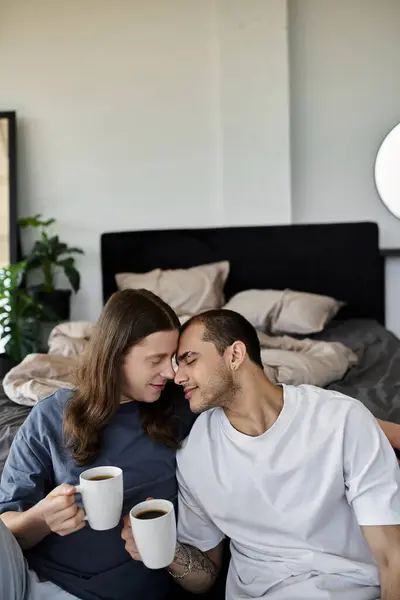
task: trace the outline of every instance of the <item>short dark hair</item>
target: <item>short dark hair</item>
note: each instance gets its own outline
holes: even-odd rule
[[[212,342],[215,346],[219,354],[222,356],[226,349],[236,341],[241,341],[246,347],[247,354],[252,361],[263,369],[260,344],[256,330],[246,318],[234,311],[226,309],[213,309],[196,315],[183,324],[181,331],[182,334],[189,326],[199,323],[204,325],[204,331],[203,340]]]

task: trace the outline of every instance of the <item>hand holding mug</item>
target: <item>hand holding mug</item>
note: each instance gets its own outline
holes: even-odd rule
[[[170,501],[161,499],[160,500],[150,499],[137,505],[130,511],[129,516],[124,518],[124,527],[121,535],[126,542],[125,547],[134,560],[141,560],[148,569],[161,569],[167,567],[173,562],[176,548],[176,524],[174,506]]]
[[[63,484],[57,487],[36,505],[35,509],[51,531],[61,536],[65,536],[80,530],[85,526],[85,514],[83,509],[78,508],[75,499],[75,487],[67,484]]]
[[[126,551],[130,554],[133,559],[137,561],[141,561],[142,560],[134,539],[131,524],[130,516],[129,514],[123,517],[123,528],[121,532],[121,536],[125,543],[125,547]],[[152,500],[152,497],[147,497],[146,501]]]
[[[130,516],[129,514],[123,517],[124,525],[120,535],[125,542],[125,550],[129,553],[133,560],[141,561],[141,557],[136,545],[133,535],[132,529],[130,521]]]

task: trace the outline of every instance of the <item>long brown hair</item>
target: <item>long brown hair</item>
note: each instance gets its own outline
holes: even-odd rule
[[[102,431],[119,409],[122,392],[122,366],[124,357],[131,347],[154,332],[178,330],[180,326],[178,318],[170,306],[148,290],[123,290],[112,295],[106,304],[100,317],[80,363],[77,374],[77,390],[67,405],[64,417],[64,440],[77,464],[82,466],[91,463],[97,456],[100,450]],[[170,447],[175,448],[179,446],[173,425],[174,417],[174,407],[167,387],[158,401],[152,404],[138,403],[144,430],[151,438]]]

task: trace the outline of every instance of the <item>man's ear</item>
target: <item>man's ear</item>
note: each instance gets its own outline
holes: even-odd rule
[[[230,346],[229,359],[229,367],[234,371],[240,367],[244,360],[247,352],[246,347],[244,343],[240,341],[236,341]]]

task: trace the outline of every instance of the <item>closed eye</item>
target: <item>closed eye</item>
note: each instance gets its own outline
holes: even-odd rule
[[[189,351],[187,351],[176,357],[176,361],[178,365],[182,362],[186,365],[189,365],[193,363],[198,358],[199,354],[200,353]]]
[[[151,358],[150,361],[151,364],[156,365],[160,364],[165,358],[164,356],[155,356]]]

